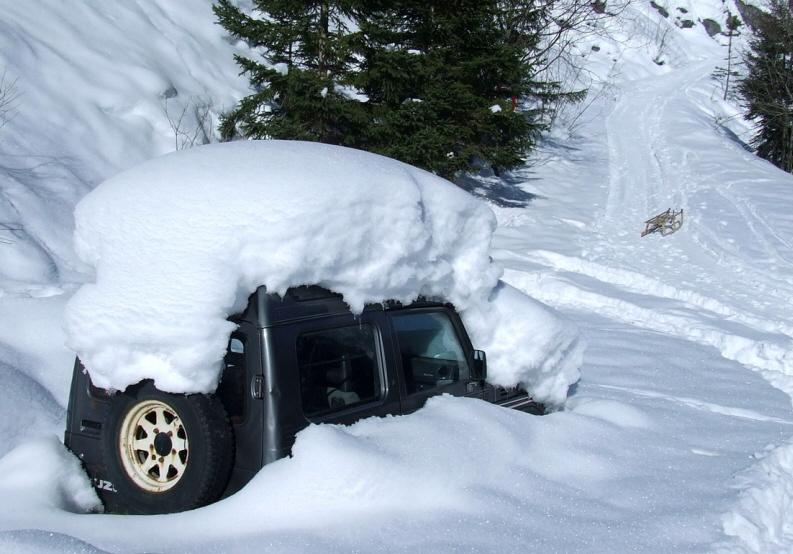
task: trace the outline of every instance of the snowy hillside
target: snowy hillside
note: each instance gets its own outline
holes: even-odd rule
[[[96,502],[77,462],[61,445],[73,354],[64,347],[62,310],[79,285],[94,278],[72,249],[73,207],[87,192],[122,169],[204,138],[200,127],[247,92],[231,57],[236,48],[213,22],[209,1],[147,0],[66,5],[52,0],[4,1],[0,35],[0,63],[21,92],[15,118],[0,129],[0,230],[0,257],[0,437],[0,552],[395,552],[671,552],[767,553],[793,550],[793,240],[793,178],[752,155],[744,145],[750,131],[711,75],[726,57],[726,37],[707,34],[706,19],[724,25],[727,10],[739,13],[732,0],[675,0],[635,2],[601,31],[578,41],[579,54],[593,73],[578,77],[593,86],[585,114],[568,113],[526,167],[502,179],[538,197],[525,208],[494,207],[499,223],[490,255],[505,268],[504,280],[573,319],[588,342],[580,382],[572,389],[565,410],[541,418],[461,399],[437,398],[412,416],[363,421],[350,427],[314,426],[299,434],[293,457],[268,466],[240,493],[214,505],[183,514],[149,517],[84,514]],[[668,208],[685,211],[683,228],[671,236],[640,236],[646,219]],[[482,185],[499,191],[495,178],[481,177]]]

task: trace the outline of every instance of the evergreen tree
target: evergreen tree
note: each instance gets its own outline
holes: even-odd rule
[[[740,36],[740,29],[743,25],[739,17],[726,10],[726,23],[727,31],[720,34],[728,37],[727,55],[725,59],[727,63],[726,67],[718,66],[711,75],[717,79],[724,82],[723,99],[727,100],[731,91],[731,79],[740,77],[740,73],[734,69],[736,62],[736,57],[735,50],[733,46],[733,38]]]
[[[221,120],[221,135],[226,140],[236,137],[297,139],[339,144],[377,152],[452,178],[456,172],[490,166],[496,171],[521,166],[525,154],[532,148],[541,129],[537,110],[515,108],[525,98],[548,99],[555,86],[532,81],[532,66],[538,58],[526,54],[538,45],[539,33],[528,36],[505,23],[502,0],[324,0],[253,0],[253,15],[246,14],[229,0],[217,0],[214,10],[220,24],[235,36],[261,52],[261,61],[239,56],[235,59],[249,79],[254,92]],[[533,25],[528,19],[548,16],[539,0],[525,0],[521,12],[522,30]]]
[[[360,127],[365,120],[360,102],[350,99],[344,92],[354,60],[350,47],[351,34],[347,26],[352,1],[270,0],[253,0],[254,12],[258,12],[259,18],[246,14],[228,0],[218,0],[213,9],[219,22],[233,37],[244,40],[252,47],[261,51],[262,60],[254,60],[241,56],[234,56],[243,73],[248,75],[254,93],[244,98],[233,111],[222,118],[220,131],[223,138],[227,140],[239,135],[250,138],[298,139],[345,145],[348,139],[360,133]]]
[[[727,100],[730,87],[730,78],[736,76],[736,74],[733,70],[733,38],[740,35],[739,28],[743,25],[739,17],[727,11],[727,22],[728,50],[727,58],[726,79],[723,99]]]
[[[750,51],[744,56],[748,75],[738,83],[738,89],[748,108],[747,118],[757,122],[760,129],[752,141],[758,155],[786,171],[793,172],[793,11],[788,1],[772,0],[771,11],[759,20],[754,38],[750,42]]]
[[[509,42],[507,32],[499,26],[499,5],[493,0],[402,0],[378,6],[376,1],[368,3],[366,17],[359,17],[361,65],[357,83],[368,98],[370,124],[360,146],[429,170],[448,178],[459,172],[487,165],[498,171],[522,165],[525,153],[533,146],[540,127],[531,111],[516,111],[516,101],[525,97],[533,88],[528,67],[523,61],[522,45]]]

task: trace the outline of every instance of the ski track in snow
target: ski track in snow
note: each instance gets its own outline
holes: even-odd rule
[[[786,425],[793,425],[793,422],[774,417],[770,417],[753,410],[749,410],[742,408],[726,406],[719,404],[703,401],[698,399],[661,394],[653,391],[599,384],[600,385],[589,385],[599,388],[623,391],[633,395],[647,398],[660,399],[678,403],[698,410],[707,411],[712,413],[758,421],[763,421],[779,423]]]
[[[793,327],[789,307],[793,292],[793,233],[780,208],[751,196],[752,187],[788,187],[780,172],[723,136],[723,148],[715,159],[700,159],[697,142],[714,140],[715,123],[705,112],[712,62],[698,62],[664,75],[631,83],[606,120],[608,170],[602,192],[606,201],[593,203],[587,215],[593,219],[589,225],[571,218],[582,253],[570,255],[529,246],[499,252],[506,281],[545,302],[559,307],[592,312],[630,325],[714,347],[723,356],[760,373],[768,382],[793,397]],[[765,552],[769,544],[779,545],[779,553],[793,548],[793,535],[785,518],[793,506],[793,444],[779,446],[738,480],[739,499],[732,512],[724,516],[724,533],[737,538],[715,546],[719,552]],[[639,389],[592,384],[596,388],[613,388],[637,397],[666,400],[695,409],[739,418],[783,422],[754,411]],[[655,234],[640,238],[644,220],[669,208],[686,210],[682,230],[665,238]]]

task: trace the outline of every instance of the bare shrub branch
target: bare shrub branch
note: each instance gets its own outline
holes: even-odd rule
[[[17,87],[18,78],[10,81],[7,80],[7,70],[4,68],[0,81],[0,129],[12,120],[16,115],[17,106],[16,102],[21,95]]]
[[[178,115],[172,116],[168,108],[168,99],[165,100],[163,111],[174,134],[174,146],[176,150],[180,150],[210,143],[212,135],[212,125],[211,102],[207,102],[190,97]]]
[[[596,92],[597,96],[611,94],[609,83],[601,83],[586,66],[587,60],[585,53],[581,51],[580,44],[589,42],[596,37],[608,38],[609,28],[635,0],[502,0],[501,25],[510,35],[515,43],[523,47],[524,59],[533,67],[532,79],[544,83],[557,93],[550,102],[542,98],[537,98],[538,106],[551,125],[561,113],[576,105],[574,119],[578,120],[595,99],[580,105],[592,84],[602,89]]]

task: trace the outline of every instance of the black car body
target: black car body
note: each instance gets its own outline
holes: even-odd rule
[[[159,392],[150,381],[113,393],[94,387],[79,361],[75,364],[64,443],[81,459],[109,513],[165,513],[195,508],[239,491],[264,465],[289,455],[297,433],[312,423],[349,424],[370,416],[408,414],[421,408],[429,397],[442,394],[471,397],[534,413],[542,413],[542,407],[519,388],[509,390],[486,383],[485,352],[475,350],[456,310],[446,303],[422,300],[406,306],[393,303],[370,305],[360,314],[352,314],[340,296],[319,287],[297,287],[282,296],[269,294],[262,288],[252,295],[246,311],[229,319],[238,325],[230,340],[220,384],[213,395],[182,395]]]

